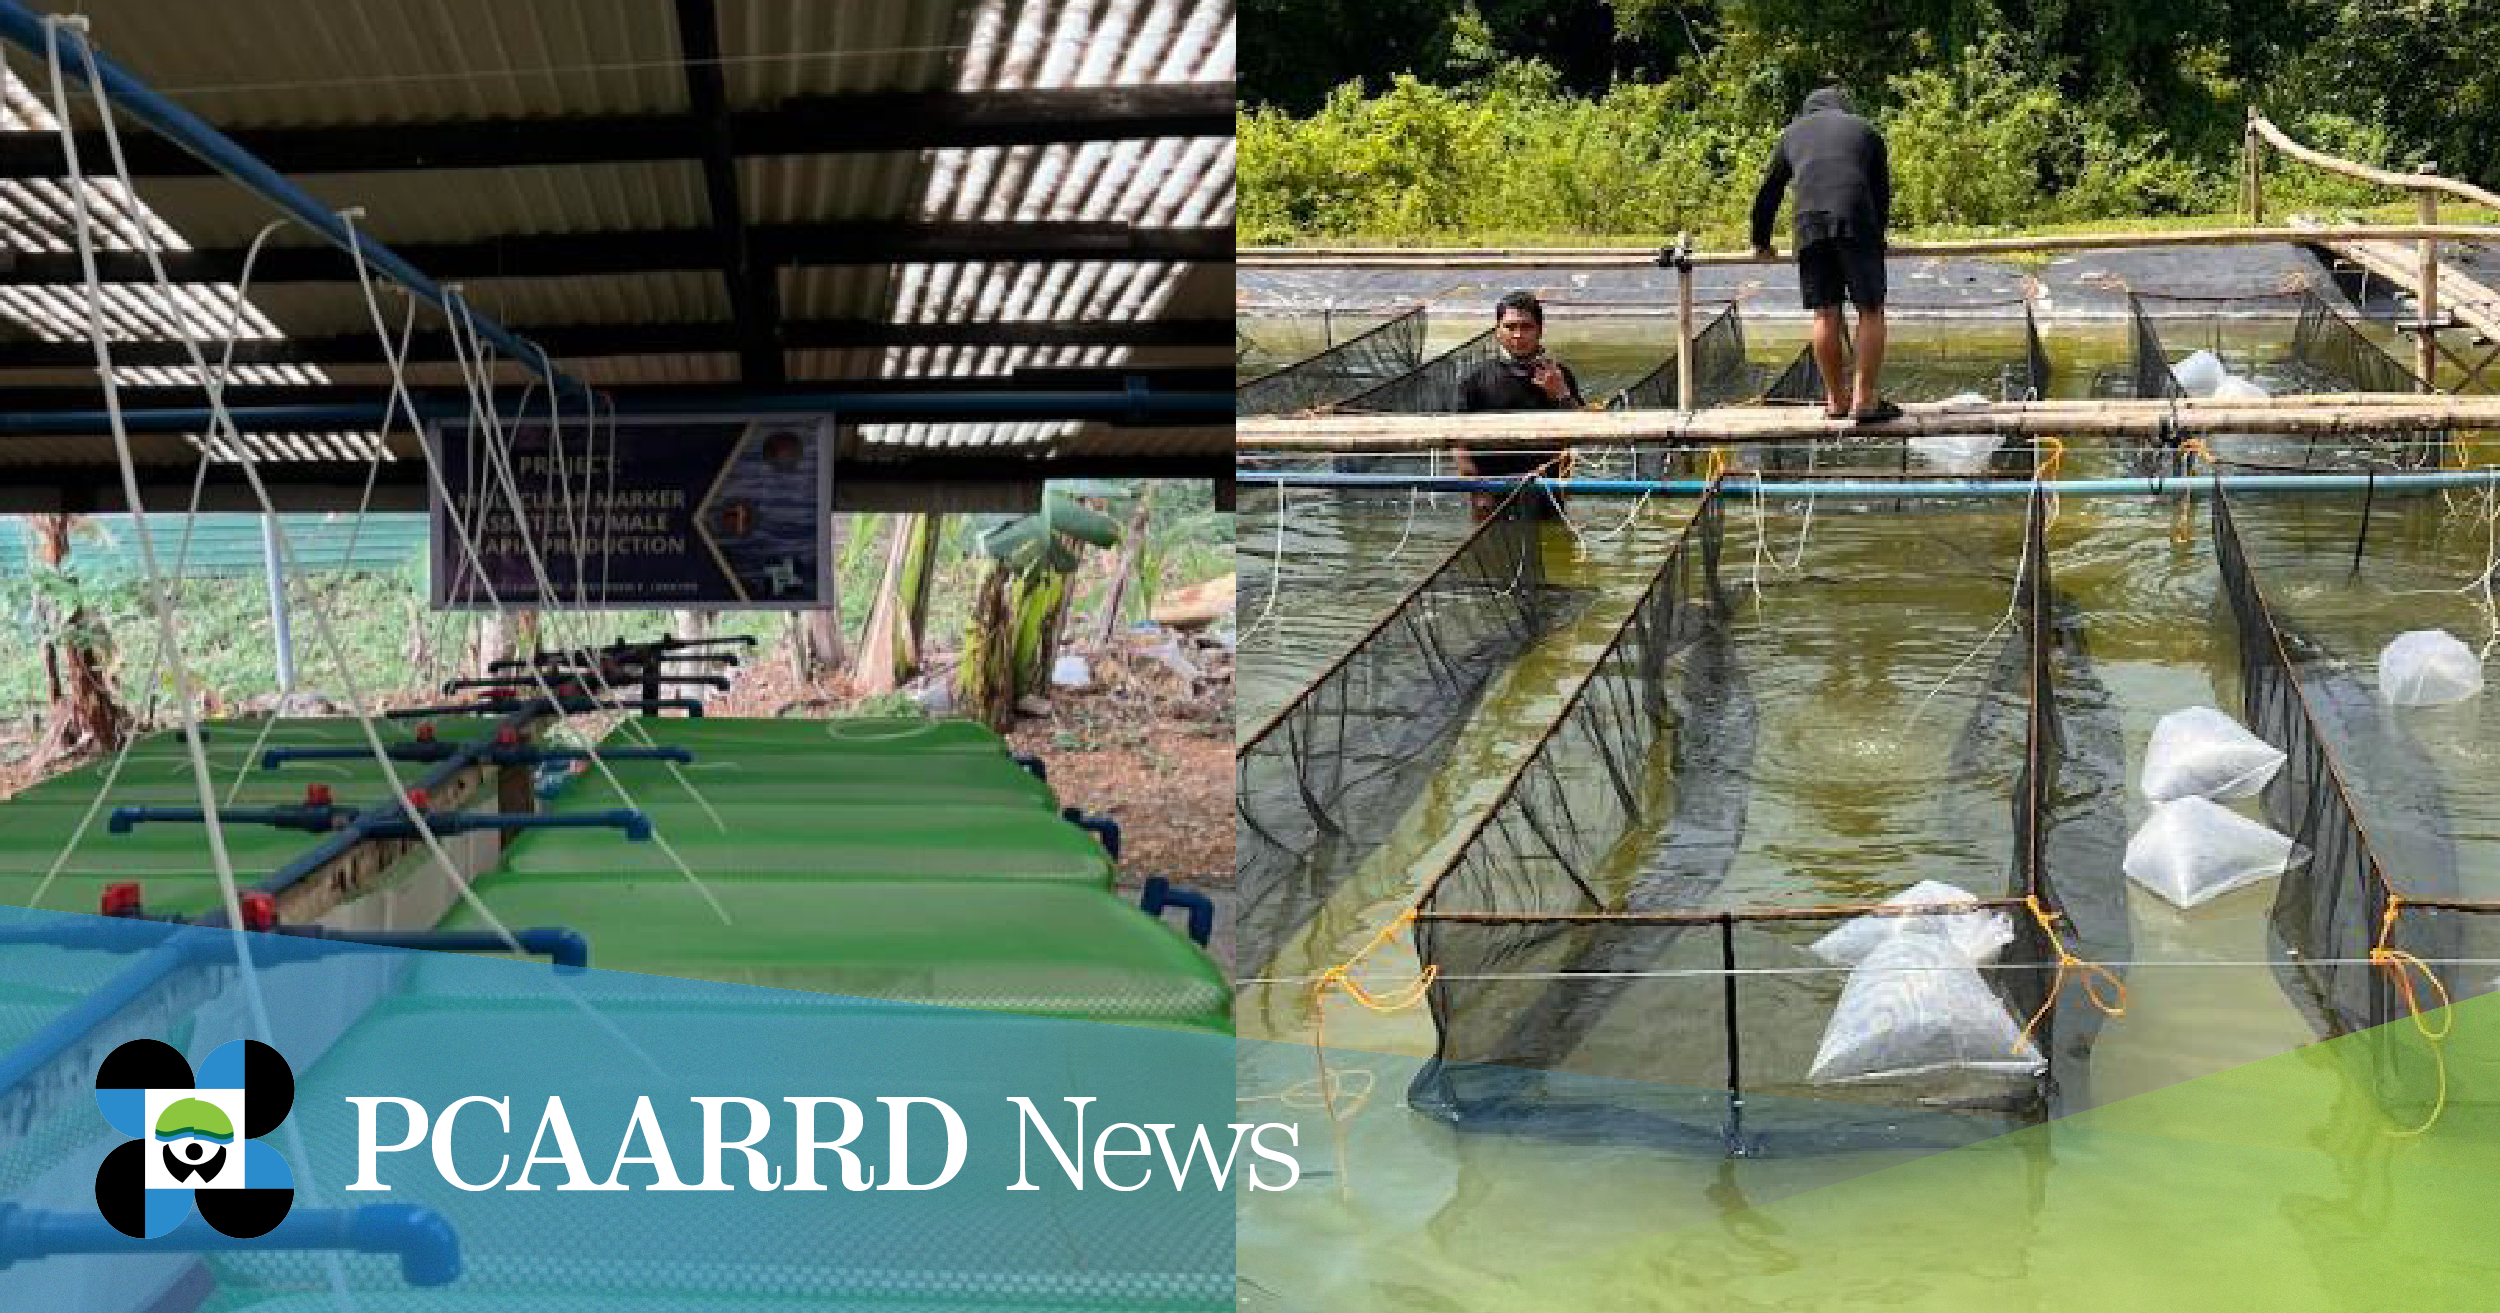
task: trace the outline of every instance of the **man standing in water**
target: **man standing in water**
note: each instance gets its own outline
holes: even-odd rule
[[[1883,138],[1868,122],[1852,113],[1841,89],[1827,86],[1808,95],[1799,116],[1782,134],[1751,212],[1751,236],[1757,257],[1772,258],[1771,231],[1782,197],[1793,181],[1795,255],[1804,306],[1813,312],[1812,349],[1826,389],[1827,418],[1875,424],[1900,417],[1900,409],[1879,396],[1878,384],[1886,342],[1884,254],[1891,196],[1887,149]],[[1854,398],[1843,375],[1842,300],[1859,308]]]
[[[1495,336],[1498,349],[1496,357],[1481,364],[1461,382],[1461,412],[1496,412],[1579,408],[1584,405],[1577,380],[1570,370],[1543,350],[1544,307],[1534,295],[1523,290],[1509,293],[1497,303]],[[1506,477],[1555,473],[1556,451],[1472,452],[1462,447],[1454,453],[1457,468],[1461,474]],[[1476,493],[1472,499],[1479,518],[1490,512],[1499,500],[1491,493]],[[1548,502],[1530,501],[1531,515],[1544,513]]]

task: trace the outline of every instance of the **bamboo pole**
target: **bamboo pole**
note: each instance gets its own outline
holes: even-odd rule
[[[2324,153],[2294,141],[2261,115],[2251,119],[2251,127],[2264,142],[2299,160],[2330,172],[2374,184],[2418,192],[2428,190],[2442,192],[2472,203],[2500,209],[2500,196],[2469,183],[2438,176],[2434,173],[2401,174]]]
[[[1236,423],[1236,446],[1245,452],[1408,453],[1460,448],[1475,450],[1548,450],[1561,445],[1617,445],[1706,446],[1726,443],[1951,434],[2160,437],[2179,431],[2316,434],[2399,432],[2446,428],[2500,428],[2500,396],[2374,395],[2365,400],[2312,397],[2274,399],[2295,405],[2221,402],[2195,406],[2153,400],[1963,405],[1918,402],[1904,407],[1904,418],[1875,427],[1825,420],[1815,407],[1724,407],[1688,413],[1627,411],[1537,412],[1455,415],[1359,415],[1290,419],[1244,417]]]
[[[2426,238],[2419,243],[2419,311],[2421,321],[2417,335],[2418,372],[2425,390],[2435,390],[2438,371],[2437,335],[2440,319],[2438,285],[2439,275],[2438,242]],[[2418,211],[2424,226],[2437,224],[2439,193],[2428,188],[2416,191]],[[2425,162],[2416,172],[2431,175],[2434,166]]]
[[[1689,263],[1678,262],[1678,327],[1677,384],[1678,409],[1687,413],[1695,409],[1693,349],[1695,337],[1694,318],[1693,274]],[[1679,234],[1679,248],[1684,240]]]
[[[2263,185],[2264,144],[2255,127],[2257,118],[2252,107],[2243,138],[2242,171],[2244,210],[2247,223],[2254,228],[2264,225]]]
[[[2464,242],[2500,242],[2500,225],[2444,225],[2433,227],[2414,225],[2345,225],[2301,227],[2242,227],[2159,231],[2058,234],[1931,242],[1895,242],[1886,247],[1889,258],[2000,256],[2043,252],[2358,241],[2440,240]],[[1237,267],[1279,269],[1655,268],[1658,262],[1655,248],[1611,247],[1535,248],[1353,247],[1345,248],[1257,248],[1237,252]],[[1693,252],[1689,258],[1695,266],[1744,266],[1785,263],[1791,256],[1760,257],[1749,251]]]

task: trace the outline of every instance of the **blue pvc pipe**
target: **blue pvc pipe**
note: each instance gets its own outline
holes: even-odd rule
[[[1164,876],[1153,876],[1145,880],[1140,900],[1141,910],[1158,918],[1166,907],[1184,908],[1187,916],[1187,932],[1192,941],[1205,948],[1211,941],[1215,909],[1212,900],[1203,893],[1174,884]]]
[[[167,1235],[154,1239],[132,1238],[115,1229],[98,1214],[41,1211],[0,1204],[0,1268],[56,1255],[139,1252],[336,1251],[394,1255],[400,1259],[403,1279],[413,1287],[439,1287],[456,1281],[462,1268],[459,1238],[446,1218],[432,1210],[402,1203],[333,1210],[297,1209],[264,1236],[240,1239],[219,1233],[195,1213]]]
[[[1807,481],[1756,480],[1744,474],[1723,479],[1724,495],[1751,496],[1758,489],[1764,496],[1870,498],[2028,496],[2033,483],[2026,479],[1956,480],[1823,479]],[[2225,490],[2323,492],[2484,487],[2500,481],[2500,471],[2443,471],[2422,473],[2301,473],[2224,475],[2220,481]],[[1426,491],[1507,491],[1519,480],[1481,477],[1236,471],[1236,483],[1272,487],[1418,489]],[[2053,480],[2046,485],[2060,496],[2141,496],[2207,490],[2215,483],[2211,475]],[[1575,495],[1618,496],[1697,496],[1709,485],[1702,479],[1540,479],[1545,487]]]
[[[1231,400],[1226,393],[1143,390],[922,393],[830,390],[818,393],[664,399],[619,400],[620,417],[776,413],[837,413],[847,420],[873,421],[896,417],[933,421],[1029,420],[1038,418],[1119,422],[1231,423]],[[388,407],[378,402],[349,405],[316,404],[231,407],[226,412],[242,432],[378,428]],[[90,435],[111,433],[110,416],[102,409],[47,412],[0,412],[0,436]],[[122,418],[126,432],[183,433],[204,431],[212,425],[213,413],[206,408],[125,409]],[[469,406],[455,398],[416,398],[418,419],[467,418]],[[543,402],[534,413],[524,413],[518,396],[498,400],[507,418],[544,418]]]
[[[1062,808],[1062,819],[1097,836],[1110,858],[1116,862],[1120,858],[1122,850],[1122,831],[1117,821],[1108,815],[1090,815],[1075,807]]]
[[[248,190],[259,195],[342,251],[360,250],[369,266],[449,315],[449,297],[436,283],[388,248],[352,230],[328,208],[200,118],[164,96],[96,50],[94,64],[106,97],[118,108]],[[544,352],[495,321],[465,310],[477,333],[517,363],[558,389],[587,395],[588,387],[551,366]],[[0,36],[31,53],[39,62],[48,59],[46,19],[17,0],[0,0]],[[79,84],[87,80],[86,62],[67,39],[61,48],[64,77]]]
[[[587,939],[577,931],[564,927],[533,927],[515,930],[510,941],[490,931],[343,931],[322,927],[289,927],[284,933],[322,941],[365,946],[452,952],[508,952],[515,943],[528,955],[546,957],[561,971],[578,971],[588,967],[590,950]]]

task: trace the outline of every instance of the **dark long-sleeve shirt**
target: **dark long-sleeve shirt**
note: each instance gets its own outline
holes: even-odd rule
[[[1891,196],[1888,156],[1884,140],[1871,124],[1842,108],[1838,96],[1820,90],[1807,98],[1803,114],[1784,130],[1753,205],[1751,229],[1755,247],[1767,246],[1782,197],[1794,183],[1795,202],[1792,222],[1797,249],[1828,238],[1843,237],[1881,245],[1888,224]]]

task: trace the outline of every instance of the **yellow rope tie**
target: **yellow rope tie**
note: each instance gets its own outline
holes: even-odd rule
[[[2025,906],[2048,939],[2056,961],[2054,976],[2044,1001],[2027,1022],[2011,1051],[2019,1053],[2046,1019],[2062,992],[2071,973],[2080,973],[2086,999],[2110,1018],[2125,1015],[2127,991],[2124,981],[2112,969],[2086,960],[2069,951],[2054,924],[2055,919],[2035,894],[2025,897]],[[2110,994],[2104,996],[2104,984]]]
[[[1312,986],[1313,1014],[1312,1042],[1321,1100],[1330,1121],[1342,1197],[1350,1197],[1351,1177],[1343,1120],[1337,1101],[1338,1083],[1327,1062],[1324,1034],[1327,992],[1334,987],[1365,1008],[1376,1013],[1396,1013],[1420,1005],[1440,973],[1437,964],[1423,964],[1415,980],[1389,994],[1375,994],[1354,980],[1351,973],[1371,954],[1394,939],[1397,933],[1414,922],[1418,913],[1411,905],[1382,927],[1368,942],[1344,961],[1321,972]],[[1371,1087],[1365,1086],[1362,1094],[1367,1098]]]
[[[2182,441],[2180,448],[2182,454],[2191,458],[2190,463],[2182,470],[2183,475],[2193,473],[2194,468],[2193,459],[2201,457],[2217,476],[2219,475],[2219,464],[2210,448],[2201,438],[2189,437]]]
[[[2047,460],[2036,464],[2035,481],[2042,485],[2046,500],[2043,528],[2054,527],[2060,506],[2054,488],[2054,481],[2066,451],[2063,442],[2055,437],[2040,435],[2035,438],[2035,455],[2041,447],[2047,449]]]
[[[2445,1010],[2453,1001],[2435,972],[2422,959],[2391,946],[2403,899],[2390,892],[2377,940],[2368,955],[2371,962],[2388,972],[2406,1006],[2413,1025],[2434,1057],[2437,1085],[2433,1106],[2425,1121],[2409,1129],[2389,1131],[2392,1136],[2411,1138],[2427,1133],[2443,1117],[2448,1091],[2447,1069],[2442,1044],[2454,1026],[2453,1014],[2442,1017],[2435,1029],[2425,1017],[2412,975],[2417,971],[2438,998],[2438,1007]]]
[[[1705,483],[1715,482],[1725,475],[1730,464],[1726,447],[1713,447],[1708,449],[1708,461],[1705,465],[1703,475]]]

